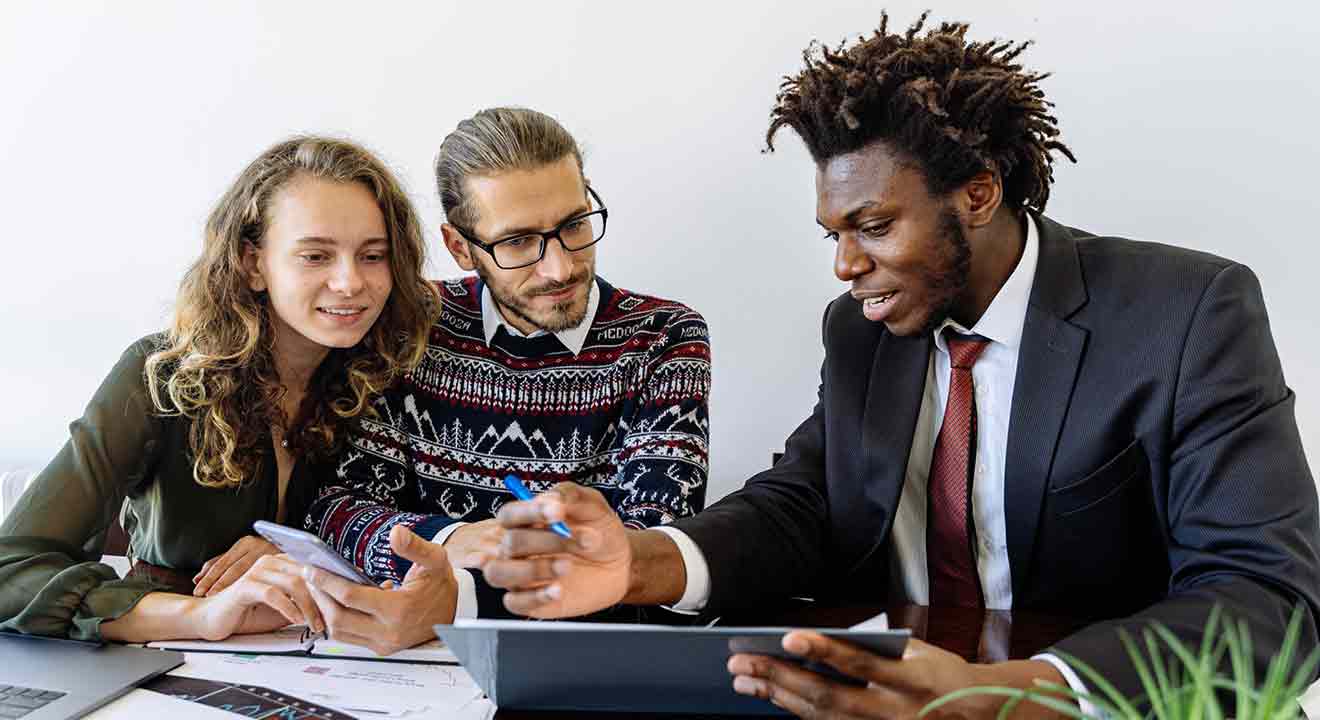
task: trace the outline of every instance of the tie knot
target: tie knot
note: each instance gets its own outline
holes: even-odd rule
[[[948,328],[945,332],[945,338],[950,354],[952,367],[960,369],[970,369],[990,342],[987,338],[976,335],[961,335]]]

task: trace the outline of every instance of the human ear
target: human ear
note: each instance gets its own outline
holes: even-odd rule
[[[267,284],[262,274],[259,261],[258,250],[255,244],[245,240],[242,259],[244,269],[247,273],[249,288],[255,292],[262,292],[267,290]]]
[[[455,227],[448,223],[443,223],[441,229],[444,245],[461,269],[465,271],[473,271],[476,267],[474,260],[471,255],[471,247],[469,241],[460,234]]]
[[[1001,179],[997,173],[990,170],[984,170],[968,180],[957,194],[960,210],[959,214],[968,228],[975,228],[987,225],[991,220],[1002,203],[1003,197],[1003,189]]]

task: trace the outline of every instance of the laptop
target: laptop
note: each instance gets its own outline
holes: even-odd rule
[[[104,645],[54,638],[0,632],[0,719],[21,718],[25,720],[67,720],[84,716],[148,680],[177,667],[184,662],[184,656],[178,652],[114,645]]]

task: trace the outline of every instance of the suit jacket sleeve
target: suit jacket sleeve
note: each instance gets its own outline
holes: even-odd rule
[[[1229,264],[1209,283],[1187,329],[1171,417],[1167,479],[1154,487],[1163,494],[1171,578],[1167,598],[1130,617],[1092,625],[1054,647],[1093,666],[1130,697],[1141,688],[1116,632],[1122,627],[1136,636],[1153,621],[1164,624],[1193,648],[1199,646],[1202,630],[1215,604],[1230,616],[1249,623],[1259,677],[1280,647],[1284,631],[1295,605],[1304,614],[1298,656],[1305,657],[1316,645],[1316,621],[1320,606],[1316,489],[1303,452],[1294,414],[1294,394],[1285,384],[1257,279],[1246,267]]]

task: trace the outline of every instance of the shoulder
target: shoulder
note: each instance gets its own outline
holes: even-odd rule
[[[470,275],[458,278],[434,281],[440,301],[440,308],[432,328],[432,340],[436,339],[436,333],[465,336],[481,334],[481,297],[478,278]]]
[[[644,350],[649,354],[670,359],[686,358],[709,364],[710,354],[710,333],[705,319],[699,312],[680,302],[611,286],[601,279],[602,297],[594,319],[588,343],[598,347],[616,347],[625,349]]]
[[[1233,274],[1251,275],[1251,271],[1235,261],[1210,253],[1167,243],[1109,235],[1101,235],[1077,228],[1063,226],[1047,218],[1042,218],[1042,223],[1053,231],[1047,234],[1062,236],[1074,244],[1091,301],[1102,300],[1109,296],[1125,298],[1130,301],[1155,301],[1166,299],[1177,304],[1188,299],[1195,301],[1220,275],[1231,269]]]
[[[704,317],[694,309],[681,302],[611,286],[601,280],[602,297],[593,323],[597,328],[610,327],[634,331],[648,329],[687,339],[705,342],[709,340],[708,328]]]
[[[111,373],[111,378],[117,379],[124,382],[132,381],[145,389],[146,380],[145,371],[148,359],[154,354],[168,347],[168,335],[164,332],[158,332],[139,338],[128,345],[121,353],[119,359]]]

